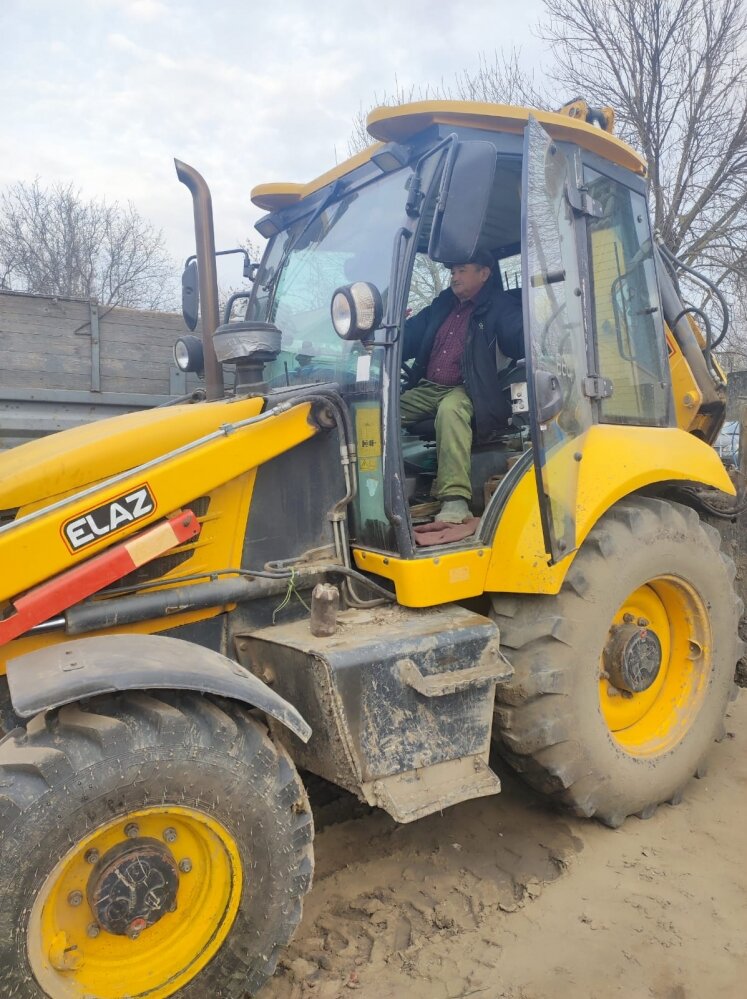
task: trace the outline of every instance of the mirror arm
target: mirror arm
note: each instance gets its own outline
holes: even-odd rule
[[[231,321],[231,314],[233,306],[237,300],[244,298],[250,298],[251,294],[251,291],[245,290],[243,291],[238,291],[232,294],[227,301],[224,310],[223,324],[226,325]]]
[[[451,133],[421,156],[415,166],[409,184],[408,196],[405,207],[406,214],[411,218],[416,218],[420,216],[420,206],[425,196],[421,186],[421,174],[424,163],[438,151],[457,142],[457,133]]]

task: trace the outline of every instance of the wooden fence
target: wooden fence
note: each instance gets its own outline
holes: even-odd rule
[[[10,447],[22,441],[118,413],[151,407],[192,391],[199,384],[194,376],[185,376],[173,364],[172,351],[174,340],[186,330],[180,314],[101,306],[92,301],[0,292],[0,347],[3,353],[0,368],[0,449]]]

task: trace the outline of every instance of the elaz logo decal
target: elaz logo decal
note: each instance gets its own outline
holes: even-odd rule
[[[143,485],[96,508],[63,524],[63,534],[70,548],[76,551],[98,540],[123,528],[129,524],[144,518],[155,510],[155,502],[148,485]]]

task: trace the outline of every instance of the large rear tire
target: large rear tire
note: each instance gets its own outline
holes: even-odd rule
[[[595,816],[614,828],[632,813],[648,817],[661,802],[677,802],[688,779],[700,772],[712,742],[723,734],[723,720],[741,646],[736,632],[742,607],[733,587],[734,564],[719,552],[719,532],[701,523],[695,511],[670,501],[638,497],[620,503],[601,519],[580,548],[558,596],[497,595],[493,599],[494,617],[500,628],[502,645],[516,672],[510,683],[497,687],[494,735],[504,756],[532,786],[583,816]]]
[[[0,994],[25,999],[91,996],[96,999],[237,997],[255,993],[274,971],[281,948],[289,941],[301,917],[302,898],[311,885],[313,824],[305,790],[289,757],[241,707],[194,694],[133,692],[72,705],[33,720],[25,733],[15,730],[0,745]]]

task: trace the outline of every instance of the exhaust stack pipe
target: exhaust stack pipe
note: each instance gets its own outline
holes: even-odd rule
[[[178,179],[191,191],[193,202],[196,248],[199,282],[199,291],[206,389],[207,400],[222,399],[224,394],[222,369],[216,357],[212,336],[219,323],[219,314],[215,243],[211,195],[207,184],[199,172],[185,163],[174,159]]]

